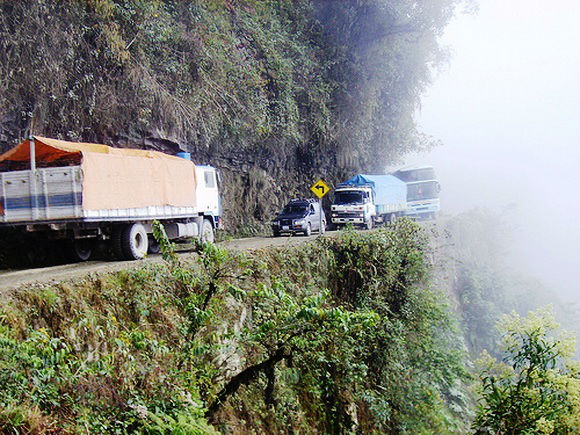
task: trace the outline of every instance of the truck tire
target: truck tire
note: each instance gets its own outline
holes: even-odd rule
[[[122,242],[123,232],[125,229],[125,225],[116,225],[113,229],[111,236],[110,245],[111,252],[114,259],[120,260],[124,260],[124,255],[122,247]]]
[[[139,223],[134,223],[127,226],[122,233],[121,242],[121,248],[125,259],[130,260],[136,260],[143,259],[147,253],[148,247],[148,238],[147,233],[143,225]]]
[[[148,251],[147,249],[148,254],[159,254],[160,250],[160,245],[153,235],[148,236]]]
[[[72,262],[82,262],[87,261],[91,258],[93,251],[94,244],[93,241],[85,239],[74,239],[76,240],[69,241],[65,247],[68,260]]]
[[[204,242],[213,243],[215,238],[214,235],[213,225],[211,223],[208,219],[204,219],[202,224],[201,233],[201,241]]]
[[[29,239],[25,245],[15,247],[14,255],[15,263],[20,267],[25,267],[27,268],[32,267],[47,266],[49,256],[47,243],[38,239]]]
[[[367,230],[371,230],[373,226],[373,221],[371,217],[365,224],[365,227]]]
[[[308,225],[304,231],[304,235],[308,237],[309,236],[311,236],[312,232],[312,230],[310,222],[306,224]]]

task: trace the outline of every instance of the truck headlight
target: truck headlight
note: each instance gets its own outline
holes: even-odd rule
[[[273,226],[278,226],[280,225],[278,221],[272,221],[271,224]]]
[[[303,225],[305,223],[304,219],[299,219],[301,220],[295,220],[294,223],[296,225]]]

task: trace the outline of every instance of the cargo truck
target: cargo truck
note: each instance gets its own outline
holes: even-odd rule
[[[375,175],[359,174],[338,185],[334,192],[334,200],[331,206],[331,221],[335,226],[340,227],[349,224],[360,226],[370,229],[376,224],[391,221],[404,214],[406,207],[407,188],[405,183],[392,175]]]
[[[407,208],[405,215],[410,218],[419,220],[430,219],[435,219],[438,215],[440,211],[440,204],[439,193],[441,189],[439,183],[436,178],[435,171],[432,166],[418,166],[399,169],[393,175],[407,183]]]
[[[189,159],[153,151],[115,148],[98,144],[72,142],[33,136],[0,156],[0,239],[5,257],[30,257],[50,255],[54,248],[64,249],[69,259],[75,261],[88,260],[97,246],[105,246],[105,251],[118,259],[141,259],[149,252],[156,252],[159,248],[152,235],[152,222],[157,220],[163,223],[170,239],[178,241],[198,236],[207,241],[214,241],[214,231],[221,226],[221,208],[218,173],[214,167],[196,165]]]

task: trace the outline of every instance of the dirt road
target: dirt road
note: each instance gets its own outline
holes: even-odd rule
[[[93,261],[40,268],[8,271],[0,271],[0,293],[26,284],[56,282],[64,281],[92,273],[101,273],[112,272],[140,266],[144,263],[162,261],[160,255],[154,255],[143,260],[118,262],[112,261]],[[230,240],[218,243],[219,245],[232,249],[250,250],[273,246],[289,246],[307,242],[315,239],[317,235],[309,237],[300,236],[286,237],[262,237]],[[193,255],[190,253],[179,253],[184,256]]]
[[[93,261],[61,265],[41,268],[9,271],[0,271],[0,295],[7,290],[28,284],[37,283],[60,282],[93,273],[102,273],[113,272],[140,266],[144,263],[163,261],[159,255],[152,255],[143,260],[118,262],[114,261]],[[301,236],[263,237],[236,239],[219,242],[219,245],[231,249],[250,250],[273,246],[291,246],[314,240],[319,236],[316,234],[309,237]],[[428,231],[434,231],[438,226],[434,221],[420,224]],[[326,232],[325,237],[332,236],[335,232]],[[188,256],[194,254],[183,252],[178,255]]]

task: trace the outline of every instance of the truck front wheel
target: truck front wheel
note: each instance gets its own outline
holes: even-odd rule
[[[202,225],[201,238],[202,242],[214,243],[214,234],[213,227],[211,223],[208,219],[204,219]]]
[[[134,223],[127,226],[122,233],[121,238],[121,248],[124,258],[128,260],[136,260],[143,259],[147,253],[148,247],[148,238],[147,233],[143,225],[139,223]]]
[[[367,230],[371,230],[373,226],[373,222],[372,218],[369,218],[367,222],[365,223],[365,227]]]

